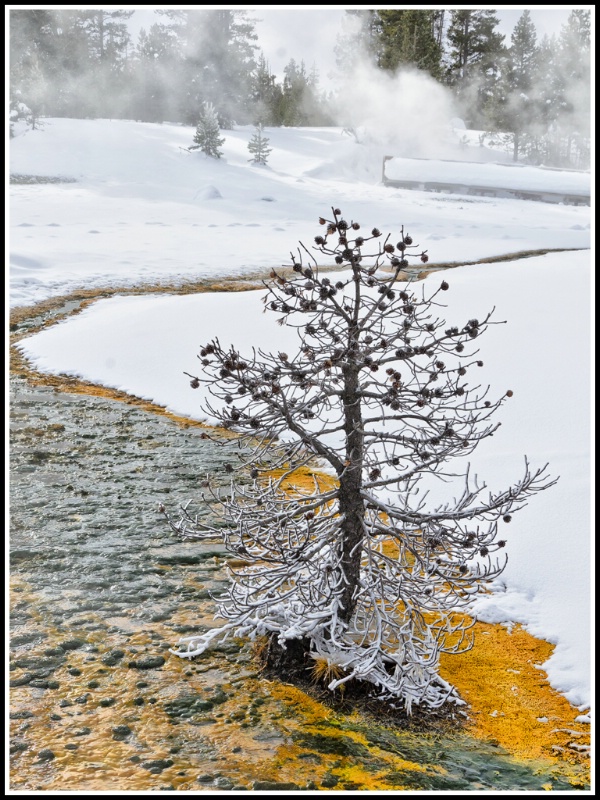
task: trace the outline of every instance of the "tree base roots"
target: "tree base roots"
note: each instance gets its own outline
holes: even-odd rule
[[[410,716],[403,708],[396,707],[393,702],[379,698],[377,688],[368,682],[353,679],[332,691],[327,688],[328,678],[321,680],[315,677],[315,661],[311,656],[311,644],[308,638],[288,640],[283,647],[279,642],[276,633],[257,642],[254,654],[264,675],[293,685],[334,710],[344,714],[354,710],[383,717],[391,724],[410,730],[441,732],[458,731],[463,725],[466,718],[463,712],[458,711],[456,705],[450,702],[437,709],[413,705]]]

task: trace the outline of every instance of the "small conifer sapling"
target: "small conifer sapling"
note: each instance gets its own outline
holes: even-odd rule
[[[259,123],[255,127],[255,131],[248,145],[248,149],[253,157],[249,159],[252,163],[266,165],[269,155],[272,151],[272,148],[268,148],[269,140],[264,134],[263,124]]]
[[[220,131],[217,114],[213,105],[208,102],[204,102],[201,111],[199,121],[197,125],[192,145],[188,148],[190,151],[199,150],[208,156],[214,158],[219,159],[223,154],[220,148],[226,139],[220,137]]]

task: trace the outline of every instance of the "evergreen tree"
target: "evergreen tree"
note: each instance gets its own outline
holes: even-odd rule
[[[537,51],[537,41],[536,31],[529,11],[525,10],[518,21],[512,34],[508,62],[508,78],[510,90],[509,103],[511,107],[512,125],[514,140],[514,148],[513,159],[517,162],[522,138],[531,133],[531,127],[536,121],[536,107],[533,84],[535,79]]]
[[[252,163],[265,165],[269,155],[273,149],[268,147],[269,139],[263,135],[265,130],[260,123],[255,126],[255,131],[248,145],[248,149],[253,156],[253,158],[248,160],[252,162]]]
[[[590,26],[589,12],[576,8],[570,15],[559,36],[544,37],[538,47],[536,35],[528,10],[524,12],[511,35],[511,43],[502,62],[502,75],[497,92],[486,107],[490,123],[498,129],[512,133],[514,160],[523,155],[533,162],[555,166],[588,168],[590,160],[590,105],[591,101]]]
[[[231,555],[246,563],[232,571],[230,584],[218,600],[222,626],[182,640],[177,655],[192,659],[218,640],[231,636],[267,636],[266,663],[306,676],[312,658],[328,662],[334,670],[328,689],[360,682],[372,685],[375,696],[403,704],[409,714],[413,705],[437,707],[457,697],[453,688],[439,676],[440,653],[469,650],[471,620],[461,612],[478,591],[505,569],[504,540],[498,529],[536,493],[553,485],[544,468],[532,470],[526,460],[523,475],[504,490],[489,491],[465,468],[453,469],[499,428],[490,418],[513,393],[510,389],[494,401],[477,379],[471,384],[466,376],[484,366],[477,356],[477,342],[495,322],[491,313],[451,325],[438,315],[447,281],[427,293],[400,282],[401,271],[411,257],[428,261],[402,227],[396,246],[376,228],[360,236],[360,223],[345,221],[337,208],[315,238],[319,261],[328,256],[345,269],[336,281],[322,274],[308,248],[300,248],[288,274],[273,269],[264,306],[298,332],[298,350],[292,353],[252,350],[246,355],[213,339],[200,349],[201,377],[187,373],[194,389],[204,382],[213,398],[203,407],[226,428],[241,435],[238,461],[225,465],[233,480],[225,497],[209,490],[208,502],[222,513],[217,524],[211,524],[209,515],[195,516],[186,508],[172,527],[182,538],[221,538]],[[288,490],[295,470],[313,466],[315,457],[328,464],[336,479],[314,477],[313,487]],[[463,485],[446,487],[452,475]]]
[[[319,127],[330,126],[336,124],[328,108],[331,101],[327,99],[327,95],[319,89],[319,72],[314,64],[308,76],[308,85],[303,100],[303,105],[307,118],[306,124]]]
[[[90,59],[97,64],[108,64],[111,69],[127,58],[127,50],[130,44],[130,36],[127,23],[134,12],[122,10],[109,11],[103,10],[80,11],[80,24],[86,33]]]
[[[60,92],[64,82],[66,70],[61,66],[64,57],[63,34],[58,12],[47,10],[10,9],[9,14],[9,26],[10,32],[9,45],[10,51],[9,98],[13,110],[21,109],[21,118],[27,118],[30,124],[35,125],[40,116],[60,114]],[[29,112],[23,112],[26,106]]]
[[[536,42],[536,31],[529,11],[525,10],[519,19],[511,35],[511,44],[501,62],[501,75],[498,92],[488,103],[486,110],[492,121],[499,130],[512,132],[513,138],[513,161],[518,161],[520,152],[532,156],[537,150],[537,142],[540,130],[539,125],[536,81],[538,48]]]
[[[76,24],[85,36],[87,51],[87,67],[80,77],[79,90],[83,99],[90,107],[88,112],[94,116],[119,117],[130,115],[129,94],[126,87],[130,78],[129,66],[129,50],[132,43],[127,22],[134,12],[122,10],[109,11],[97,9],[76,12]]]
[[[443,11],[429,10],[407,9],[403,10],[379,10],[377,13],[381,21],[379,41],[380,55],[378,61],[383,68],[394,70],[403,65],[412,66],[425,71],[436,78],[440,78],[442,71],[441,63],[442,55],[442,48],[439,37],[439,21]]]
[[[31,116],[31,109],[24,103],[20,100],[20,90],[17,89],[9,98],[9,138],[13,138],[15,134],[14,128],[15,124],[23,121],[29,126],[34,127]]]
[[[24,101],[36,116],[45,115],[80,117],[87,116],[120,116],[128,109],[128,102],[126,88],[130,77],[128,56],[129,36],[127,22],[133,11],[85,11],[69,9],[40,11],[19,9],[10,12],[11,92],[18,88]]]
[[[193,140],[194,144],[187,149],[192,150],[200,150],[208,156],[219,159],[222,155],[222,151],[219,149],[226,139],[219,137],[220,131],[216,110],[210,102],[204,102]]]
[[[289,126],[307,126],[312,125],[319,126],[333,124],[325,109],[325,102],[318,89],[318,74],[315,68],[308,74],[303,60],[299,63],[291,59],[284,69],[284,77],[282,93],[279,109],[280,113],[281,124]]]
[[[574,9],[560,31],[556,59],[556,71],[557,111],[556,118],[557,134],[561,140],[559,146],[562,165],[586,167],[590,164],[591,106],[591,44],[590,37],[591,17],[590,10]]]
[[[29,57],[26,73],[19,84],[19,88],[15,88],[10,94],[10,117],[13,121],[22,120],[33,130],[42,127],[41,118],[51,112],[52,107],[48,102],[49,86],[43,70],[41,60],[38,54],[34,53]],[[26,104],[21,98],[26,97]]]
[[[535,82],[537,93],[537,118],[540,131],[538,142],[538,162],[556,166],[560,164],[560,141],[557,133],[556,120],[560,107],[560,88],[563,80],[558,74],[557,56],[559,48],[557,37],[545,35],[540,42],[537,53]]]
[[[251,99],[251,76],[255,68],[254,56],[256,35],[254,31],[254,24],[243,10],[181,10],[159,10],[168,21],[165,25],[177,35],[180,54],[180,80],[179,99],[181,119],[188,123],[194,123],[197,108],[205,101],[212,103],[217,111],[220,128],[231,128],[234,122],[244,123],[252,118]]]
[[[484,107],[489,104],[493,95],[497,88],[500,75],[499,64],[503,51],[504,36],[494,31],[499,22],[493,9],[486,10],[451,10],[450,15],[450,22],[447,34],[447,40],[450,47],[445,79],[453,87],[469,126],[475,127],[483,122]]]
[[[308,87],[308,81],[304,61],[299,64],[292,57],[284,69],[284,76],[280,109],[282,124],[288,126],[298,126],[307,124],[307,118],[303,108],[303,103]]]
[[[342,20],[342,29],[337,38],[334,50],[338,69],[342,76],[348,77],[361,62],[366,61],[379,66],[381,20],[377,11],[368,9],[347,9]]]
[[[281,113],[282,90],[271,71],[263,53],[258,58],[256,68],[251,76],[250,91],[252,102],[252,112],[254,121],[263,125],[271,126],[281,124],[280,112]]]
[[[135,97],[134,104],[134,118],[144,121],[159,122],[178,119],[177,103],[173,96],[172,79],[176,73],[179,60],[176,37],[171,29],[158,23],[153,23],[147,32],[143,27],[140,31],[135,51],[134,72]]]

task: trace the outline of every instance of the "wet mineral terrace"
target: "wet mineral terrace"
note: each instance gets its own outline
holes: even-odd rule
[[[214,599],[224,588],[229,557],[217,542],[179,542],[157,510],[161,502],[173,512],[191,497],[197,501],[207,474],[226,488],[230,480],[223,467],[235,457],[235,441],[219,446],[201,437],[202,430],[106,397],[64,393],[12,375],[10,393],[10,515],[11,519],[10,644],[10,725],[11,789],[32,791],[263,790],[426,790],[524,790],[586,788],[588,767],[549,759],[517,760],[495,742],[486,742],[445,726],[424,733],[355,711],[335,710],[297,688],[264,677],[249,643],[230,640],[191,662],[168,653],[180,638],[216,624]]]

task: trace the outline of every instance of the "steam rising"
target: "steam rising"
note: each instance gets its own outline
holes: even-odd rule
[[[452,153],[458,158],[456,139],[453,147],[451,122],[457,115],[453,105],[451,92],[424,72],[412,69],[402,69],[393,74],[381,70],[363,58],[354,69],[347,86],[341,93],[336,112],[340,126],[353,129],[359,141],[388,150],[390,155],[423,158],[447,157]]]

